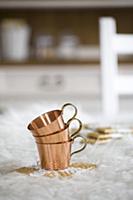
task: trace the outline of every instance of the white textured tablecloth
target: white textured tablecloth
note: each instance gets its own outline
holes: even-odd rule
[[[49,200],[53,199],[58,200],[66,200],[70,199],[75,200],[120,200],[133,200],[133,135],[125,134],[122,139],[116,139],[104,145],[88,145],[84,151],[72,157],[71,162],[91,162],[97,164],[97,168],[92,170],[82,170],[75,173],[73,177],[69,178],[65,177],[61,179],[57,177],[51,178],[42,176],[34,177],[18,173],[14,170],[24,166],[31,166],[36,162],[37,156],[36,150],[33,138],[26,129],[27,122],[35,113],[34,109],[34,113],[27,115],[28,111],[20,112],[10,110],[7,114],[1,115],[0,120],[0,200],[39,200]]]

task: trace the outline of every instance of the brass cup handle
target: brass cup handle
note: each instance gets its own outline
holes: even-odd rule
[[[75,117],[77,114],[77,110],[76,106],[70,103],[67,103],[63,105],[61,109],[62,113],[63,114],[66,107],[69,106],[73,107],[74,108],[74,112],[72,117],[68,120],[68,122],[74,118],[75,118]]]
[[[82,128],[82,123],[79,119],[75,118],[72,119],[67,122],[67,124],[70,128],[70,124],[74,121],[76,121],[80,124],[79,125],[77,129],[78,130],[76,130],[72,133],[71,133],[70,137],[72,138],[78,134]],[[70,132],[70,131],[69,130],[69,132]]]
[[[80,138],[79,137],[83,139],[83,145],[80,149],[75,151],[71,153],[71,156],[82,151],[86,148],[87,144],[86,138],[82,137],[84,136],[78,135],[74,137],[73,140],[73,142],[76,138]]]

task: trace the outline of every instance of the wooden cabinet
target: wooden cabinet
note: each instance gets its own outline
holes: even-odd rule
[[[13,97],[16,101],[19,99],[23,100],[29,98],[30,100],[36,98],[44,100],[69,100],[73,99],[82,103],[86,102],[86,105],[92,107],[89,104],[90,101],[94,102],[94,99],[99,101],[100,99],[101,84],[100,77],[100,57],[97,53],[99,48],[99,26],[98,21],[101,16],[113,16],[118,23],[118,32],[129,33],[133,33],[133,7],[133,1],[129,0],[120,2],[120,0],[115,1],[109,0],[85,0],[81,1],[75,0],[41,0],[37,1],[33,0],[10,0],[10,2],[5,0],[0,0],[0,21],[5,18],[23,18],[28,22],[32,29],[31,46],[31,55],[29,59],[26,63],[11,63],[3,64],[3,61],[0,62],[0,99],[8,100]],[[38,32],[43,32],[47,31],[55,37],[57,44],[61,33],[66,29],[70,29],[75,34],[79,37],[81,45],[88,45],[91,56],[86,60],[67,60],[49,59],[41,61],[37,60],[33,53],[34,45],[34,40]],[[131,64],[133,60],[131,56]]]

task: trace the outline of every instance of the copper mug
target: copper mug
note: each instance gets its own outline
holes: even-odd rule
[[[65,125],[65,129],[59,131],[48,135],[36,136],[34,136],[36,142],[39,143],[55,143],[64,142],[68,141],[74,137],[78,134],[82,127],[82,124],[80,120],[76,118],[75,118],[70,121],[69,122],[69,123]],[[72,132],[70,129],[70,125],[72,121],[73,123],[73,121],[77,121],[79,123],[79,127]]]
[[[27,128],[31,131],[34,136],[48,135],[54,132],[60,131],[61,130],[65,128],[65,123],[63,118],[63,114],[66,107],[69,106],[73,107],[74,109],[74,113],[70,119],[69,118],[68,122],[72,120],[77,114],[77,109],[74,105],[70,103],[67,103],[62,106],[61,110],[53,110],[45,113],[36,118],[29,124]]]
[[[42,169],[53,170],[59,170],[64,169],[69,167],[70,160],[72,155],[76,154],[76,153],[80,152],[85,149],[86,145],[87,145],[86,140],[85,138],[79,135],[77,136],[76,136],[72,139],[68,141],[65,142],[55,143],[48,144],[44,143],[37,143],[37,146],[40,159],[40,164]],[[74,141],[74,140],[79,137],[81,137],[84,141],[83,145],[80,149],[75,151],[71,153],[71,148]]]

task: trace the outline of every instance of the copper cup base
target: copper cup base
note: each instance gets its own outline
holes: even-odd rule
[[[49,167],[49,163],[47,167],[45,164],[45,168],[43,162],[41,165],[41,169],[49,170],[54,171],[55,169],[55,171],[67,169],[68,168],[70,163],[68,162],[65,166],[64,163],[61,165],[54,164],[56,165],[52,164],[52,167]]]

